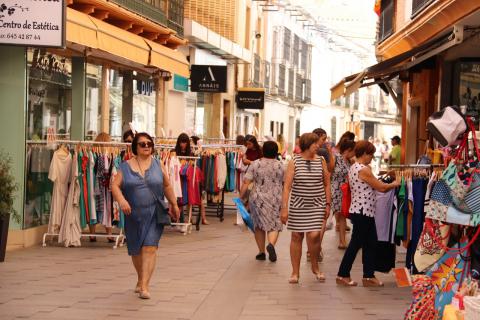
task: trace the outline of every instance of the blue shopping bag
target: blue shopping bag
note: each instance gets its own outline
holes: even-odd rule
[[[251,231],[254,232],[254,226],[253,221],[251,218],[250,214],[247,209],[244,205],[240,198],[233,198],[233,202],[234,202],[241,215],[244,222]]]

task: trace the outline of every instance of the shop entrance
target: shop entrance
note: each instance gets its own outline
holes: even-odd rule
[[[230,138],[230,125],[231,109],[231,105],[230,100],[223,100],[223,134],[225,138]]]

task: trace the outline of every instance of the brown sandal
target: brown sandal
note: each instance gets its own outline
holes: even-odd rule
[[[384,283],[378,280],[378,279],[374,277],[372,278],[362,278],[363,286],[366,287],[383,287],[384,285]]]
[[[336,284],[344,286],[349,287],[357,286],[358,284],[358,283],[354,281],[349,278],[346,278],[337,276],[336,279]]]

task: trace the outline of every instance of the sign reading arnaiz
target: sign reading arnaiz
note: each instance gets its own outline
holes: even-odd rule
[[[0,0],[0,44],[5,44],[29,46],[64,47],[65,43],[65,9],[64,0]]]
[[[214,93],[227,92],[227,66],[198,65],[192,65],[190,78],[191,82],[191,92],[209,92]]]

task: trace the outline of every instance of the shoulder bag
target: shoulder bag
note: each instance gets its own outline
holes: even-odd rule
[[[144,183],[150,191],[156,203],[155,210],[155,215],[157,224],[162,225],[171,225],[171,221],[170,217],[168,213],[168,208],[164,202],[157,197],[152,189],[148,184],[144,176],[142,176],[142,179]],[[151,160],[153,161],[157,161],[159,160],[153,159]],[[137,159],[137,164],[140,166]]]

